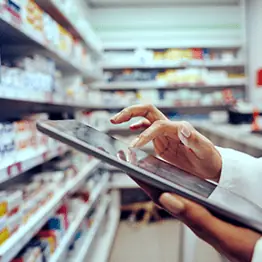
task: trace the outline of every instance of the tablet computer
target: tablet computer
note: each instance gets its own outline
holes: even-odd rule
[[[42,132],[49,136],[62,142],[82,152],[92,155],[97,158],[122,170],[130,176],[156,188],[164,192],[172,192],[194,201],[204,206],[217,217],[233,224],[252,229],[262,234],[262,209],[246,199],[228,190],[221,188],[215,183],[210,182],[195,176],[184,171],[152,155],[150,155],[139,149],[130,147],[125,143],[93,128],[90,126],[75,120],[62,120],[60,121],[42,121],[37,123],[37,128]],[[212,196],[219,192],[219,200]]]

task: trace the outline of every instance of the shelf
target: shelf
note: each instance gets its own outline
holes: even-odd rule
[[[90,175],[96,170],[101,163],[101,161],[97,159],[91,159],[93,160],[89,162],[83,170],[79,172],[78,176],[75,178],[73,183],[71,186],[70,191],[69,189],[69,194],[73,194],[74,193],[80,188],[83,183],[88,177]]]
[[[107,224],[105,230],[102,235],[97,237],[99,239],[96,243],[97,248],[95,248],[95,253],[92,255],[91,262],[107,262],[109,258],[116,233],[118,228],[120,217],[120,208],[119,197],[118,192],[114,192],[110,195],[112,195],[112,200],[109,209],[109,216],[107,222]]]
[[[88,101],[84,104],[73,102],[75,103],[69,104],[63,104],[47,102],[38,101],[31,101],[23,99],[14,98],[0,97],[0,102],[2,107],[6,109],[6,114],[4,111],[2,115],[7,114],[9,117],[13,115],[17,117],[17,114],[35,113],[45,112],[48,113],[63,113],[67,112],[69,113],[73,113],[77,110],[93,111],[98,110],[108,110],[117,111],[121,110],[127,106],[122,105],[108,106],[89,103]],[[166,112],[172,112],[174,111],[184,113],[182,112],[187,112],[192,111],[192,113],[201,113],[205,112],[226,110],[229,108],[229,105],[214,105],[208,106],[210,105],[184,106],[176,106],[168,105],[166,106],[161,104],[156,105],[159,109]],[[14,103],[16,106],[14,109]]]
[[[164,112],[171,112],[184,113],[199,114],[204,113],[208,113],[212,111],[225,111],[229,109],[230,105],[206,105],[186,106],[173,106],[169,105],[167,106],[159,104],[155,104],[156,107],[160,110]],[[92,107],[88,106],[86,109],[87,111],[104,110],[119,111],[130,105],[120,106],[122,105],[108,106],[105,105],[101,106],[97,105]]]
[[[73,181],[69,181],[62,189],[57,191],[53,197],[35,214],[30,218],[26,224],[20,227],[16,233],[3,244],[1,245],[0,250],[0,262],[8,262],[12,260],[22,249],[32,238],[45,224],[51,216],[53,216],[61,204],[63,199],[70,191],[76,187],[76,183],[79,184],[78,179]],[[90,163],[88,163],[85,171],[88,173],[80,173],[81,179],[85,179],[89,174],[89,167],[93,172],[93,161],[96,161],[97,165],[101,162],[93,159]]]
[[[23,155],[23,158],[25,159],[21,159],[12,164],[9,165],[3,168],[0,168],[0,183],[2,183],[23,173],[54,158],[63,154],[68,150],[68,147],[64,145],[60,145],[52,150],[46,150],[41,149],[37,151],[32,151],[26,159]]]
[[[25,54],[32,52],[32,46],[35,46],[38,53],[42,53],[46,56],[56,61],[58,67],[66,71],[70,71],[81,73],[84,77],[89,78],[93,78],[92,73],[89,73],[87,68],[83,68],[80,61],[75,60],[67,54],[60,51],[53,45],[49,43],[41,36],[34,31],[29,29],[22,21],[16,21],[14,17],[8,11],[3,8],[0,12],[0,32],[4,32],[1,36],[2,42],[1,40],[2,48],[2,54],[12,53],[13,55],[17,52],[21,52]],[[19,43],[20,47],[18,49],[15,43]],[[39,50],[39,46],[43,50]]]
[[[62,241],[57,248],[55,252],[52,256],[50,260],[50,262],[56,262],[63,261],[66,256],[68,252],[68,249],[74,239],[75,236],[81,224],[92,208],[95,203],[101,195],[104,190],[106,187],[109,177],[108,175],[105,175],[101,182],[94,190],[91,194],[91,196],[90,200],[84,209],[79,212],[76,217],[76,219],[71,225],[62,239]],[[79,183],[78,186],[80,186]]]
[[[214,84],[210,85],[210,84],[184,84],[166,83],[158,81],[138,81],[114,82],[106,83],[100,82],[92,84],[91,87],[92,89],[96,89],[104,91],[125,91],[148,90],[156,90],[154,89],[163,90],[171,90],[188,89],[200,91],[212,91],[224,89],[244,89],[246,84],[246,79],[233,79],[232,81],[228,81],[228,83]]]
[[[109,187],[112,189],[130,189],[139,188],[138,184],[133,181],[127,174],[123,173],[116,173],[118,174],[114,174],[113,177],[112,181],[110,183]],[[118,170],[117,172],[123,172]]]
[[[64,6],[66,4],[62,2],[64,1],[50,0],[36,0],[36,3],[43,8],[43,10],[50,14],[57,22],[67,28],[69,28],[69,31],[77,38],[82,39],[87,46],[95,55],[100,56],[102,55],[102,45],[100,41],[96,35],[95,35],[94,31],[91,27],[90,23],[89,23],[85,26],[85,30],[83,30],[75,20],[74,17],[73,17],[66,13]]]
[[[108,197],[105,197],[105,198],[102,202],[93,220],[94,220],[94,222],[91,228],[86,235],[87,236],[84,236],[81,244],[82,244],[80,249],[74,257],[74,261],[80,262],[84,262],[87,255],[90,250],[92,244],[95,239],[96,236],[102,223],[110,201]]]
[[[226,123],[217,123],[209,121],[199,121],[192,124],[205,135],[216,137],[220,138],[220,141],[229,140],[236,145],[240,145],[239,148],[234,148],[242,152],[244,147],[245,149],[250,148],[259,151],[259,155],[255,157],[261,157],[262,147],[262,142],[261,135],[251,133],[251,125],[249,124],[234,125]],[[228,142],[220,146],[224,147],[229,146]]]
[[[138,63],[140,62],[128,63],[125,62],[121,63],[103,63],[102,66],[105,70],[111,70],[132,69],[171,69],[171,68],[175,69],[191,67],[197,67],[214,68],[243,67],[246,65],[243,61],[229,61],[215,60],[211,60],[205,61],[197,60],[195,61],[183,61],[185,62],[177,61],[154,61],[146,63]]]
[[[159,39],[151,41],[148,41],[148,39],[142,39],[131,41],[122,40],[118,39],[117,41],[106,41],[104,44],[104,50],[109,51],[120,51],[125,50],[134,51],[138,49],[138,47],[151,50],[168,49],[173,48],[180,49],[197,48],[220,49],[240,49],[243,47],[243,43],[241,40],[229,39],[221,38],[219,42],[217,39],[212,40],[194,39],[195,40],[189,39],[185,40],[179,39],[172,39],[172,38],[168,40],[166,39]]]
[[[83,110],[88,109],[87,105],[89,104],[87,103],[76,103],[78,102],[70,103],[56,103],[32,100],[29,100],[25,98],[20,98],[16,96],[11,96],[7,94],[2,94],[1,90],[1,86],[0,89],[0,101],[2,108],[6,108],[6,111],[1,113],[2,116],[14,117],[18,117],[19,115],[31,113],[38,113],[42,112],[49,113],[73,113],[77,110]]]

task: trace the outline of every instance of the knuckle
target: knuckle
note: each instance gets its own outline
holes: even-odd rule
[[[157,120],[155,123],[155,125],[159,128],[163,128],[167,126],[169,122],[168,120]]]
[[[150,135],[148,134],[144,132],[144,134],[143,132],[140,136],[140,139],[144,140],[145,139]]]
[[[192,128],[194,127],[187,121],[182,121],[179,123],[183,126],[189,127]]]
[[[122,110],[122,113],[127,114],[129,113],[129,108],[126,108]]]
[[[156,107],[152,104],[146,104],[145,106],[148,110],[152,111],[156,109]]]

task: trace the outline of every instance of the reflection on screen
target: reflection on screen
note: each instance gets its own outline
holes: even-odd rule
[[[79,139],[112,156],[114,156],[121,161],[126,161],[147,171],[165,179],[171,182],[182,190],[186,189],[202,197],[207,198],[211,195],[208,201],[223,207],[245,217],[249,217],[248,214],[252,214],[251,220],[262,221],[262,210],[256,205],[240,196],[207,181],[187,173],[153,156],[148,154],[141,150],[127,147],[128,145],[116,139],[74,120],[70,121],[63,121],[50,122],[48,123],[60,131],[66,133]],[[223,197],[212,197],[218,195]]]
[[[189,174],[153,156],[148,154],[141,150],[127,147],[128,145],[114,138],[109,136],[81,123],[73,121],[71,124],[71,121],[67,122],[67,127],[64,122],[63,125],[55,126],[62,130],[95,147],[109,154],[117,157],[117,158],[130,163],[150,172],[171,182],[177,185],[187,189],[202,196],[203,197],[208,198],[217,186],[197,177]]]

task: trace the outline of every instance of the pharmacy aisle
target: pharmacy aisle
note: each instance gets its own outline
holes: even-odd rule
[[[46,120],[77,120],[87,124],[128,144],[142,131],[129,127],[142,117],[117,125],[111,123],[110,118],[124,108],[138,104],[155,105],[170,121],[189,121],[194,127],[218,146],[233,148],[256,157],[262,157],[261,122],[262,103],[254,104],[250,97],[259,97],[259,87],[255,90],[254,78],[258,87],[262,86],[259,54],[254,64],[247,61],[247,55],[260,51],[247,46],[246,35],[247,22],[244,15],[248,9],[248,3],[256,1],[214,0],[108,0],[0,0],[0,167],[0,262],[86,262],[155,261],[198,262],[221,261],[221,256],[203,242],[197,240],[195,251],[189,252],[193,240],[186,241],[184,226],[155,204],[139,187],[134,181],[119,169],[91,156],[80,152],[37,131],[36,122]],[[156,154],[151,141],[141,149],[148,153]],[[259,75],[253,78],[255,70]]]
[[[84,261],[91,245],[105,220],[106,215],[110,213],[114,198],[108,187],[110,177],[108,172],[97,159],[79,152],[38,132],[36,128],[36,121],[51,119],[72,119],[78,110],[84,110],[93,106],[88,103],[89,97],[87,84],[100,78],[101,74],[97,62],[101,54],[101,48],[90,25],[89,32],[78,32],[79,24],[72,32],[58,16],[53,17],[50,8],[43,7],[34,1],[29,0],[19,1],[8,1],[2,0],[0,4],[1,58],[1,68],[0,97],[1,102],[0,125],[1,149],[0,181],[1,185],[0,192],[0,261],[6,262],[13,261],[53,261],[74,260],[76,256],[80,256],[79,261]],[[70,24],[72,17],[68,10],[63,10],[65,14],[63,18]],[[78,251],[84,242],[86,250]],[[53,8],[58,8],[60,4],[56,3]],[[117,217],[114,221],[116,227]]]

